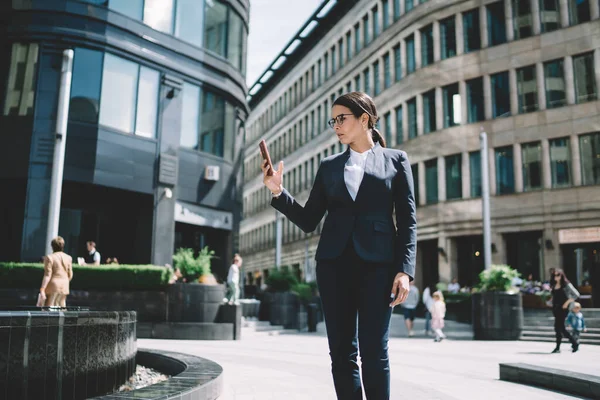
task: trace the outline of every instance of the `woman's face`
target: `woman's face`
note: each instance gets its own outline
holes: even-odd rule
[[[332,118],[336,120],[333,128],[340,142],[345,145],[348,145],[354,142],[365,134],[367,122],[367,118],[364,113],[362,117],[363,121],[361,119],[354,116],[349,108],[339,105],[334,105],[332,108]]]

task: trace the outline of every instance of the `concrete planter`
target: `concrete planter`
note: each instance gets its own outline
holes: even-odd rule
[[[273,293],[271,298],[270,309],[270,321],[271,325],[281,325],[288,329],[298,329],[298,315],[300,308],[300,302],[297,294],[290,292],[284,292],[282,293]]]
[[[523,315],[522,298],[520,293],[486,292],[476,293],[472,294],[473,331],[475,340],[518,340],[523,329]]]
[[[168,315],[167,320],[170,322],[215,322],[225,294],[225,285],[210,285],[191,283],[189,284],[180,284],[170,285],[167,290],[168,300]]]

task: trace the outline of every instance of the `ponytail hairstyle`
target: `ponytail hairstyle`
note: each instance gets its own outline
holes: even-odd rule
[[[351,110],[352,114],[357,118],[360,118],[365,113],[369,116],[368,127],[371,131],[372,138],[375,143],[379,143],[381,147],[386,147],[386,143],[384,138],[375,126],[379,120],[374,102],[370,96],[363,92],[354,92],[347,93],[337,98],[331,106],[338,105],[343,106]]]

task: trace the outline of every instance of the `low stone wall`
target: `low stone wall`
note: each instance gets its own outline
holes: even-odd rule
[[[69,311],[23,311],[0,311],[0,398],[13,399],[83,399],[113,392],[131,376],[135,373],[137,343],[136,338],[136,313],[127,311],[115,312]]]

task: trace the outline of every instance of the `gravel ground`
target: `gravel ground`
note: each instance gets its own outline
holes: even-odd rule
[[[130,378],[128,382],[120,387],[118,391],[121,392],[130,391],[151,385],[167,380],[169,377],[155,370],[138,365],[137,366],[135,375]]]

